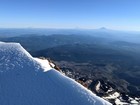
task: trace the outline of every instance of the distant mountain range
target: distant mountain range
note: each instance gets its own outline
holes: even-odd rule
[[[127,41],[129,42],[140,43],[140,32],[135,32],[123,31],[107,29],[106,27],[102,27],[98,29],[51,29],[35,28],[23,28],[17,29],[19,28],[12,28],[14,29],[10,28],[11,29],[7,28],[0,28],[0,37],[4,37],[8,36],[6,37],[22,36],[27,36],[31,35],[35,36],[42,35],[40,36],[45,35],[60,34],[65,35],[72,35],[70,34],[77,35],[90,35],[98,37],[111,39],[116,40]]]

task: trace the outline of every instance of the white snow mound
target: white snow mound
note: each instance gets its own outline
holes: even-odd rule
[[[0,105],[111,105],[110,103],[96,96],[90,91],[85,88],[78,83],[71,79],[63,75],[57,71],[52,69],[49,65],[47,59],[46,61],[42,61],[36,58],[33,58],[20,44],[16,43],[6,43],[0,42]]]

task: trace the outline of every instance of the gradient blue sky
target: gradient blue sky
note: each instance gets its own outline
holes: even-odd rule
[[[0,0],[0,27],[3,28],[25,28],[29,27],[36,28],[89,28],[87,29],[105,27],[112,29],[125,30],[135,30],[140,31],[140,0]]]

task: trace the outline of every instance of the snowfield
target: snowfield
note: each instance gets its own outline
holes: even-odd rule
[[[6,43],[0,42],[0,105],[111,105],[110,103],[98,97],[78,83],[55,70],[51,68],[47,60],[41,60],[37,58],[33,58],[20,44],[16,43]]]

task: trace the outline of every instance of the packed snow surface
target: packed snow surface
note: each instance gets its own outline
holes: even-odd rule
[[[0,105],[111,105],[108,102],[96,96],[78,83],[55,70],[51,68],[47,60],[43,61],[39,60],[41,59],[33,58],[20,44],[16,43],[6,43],[0,42]]]

